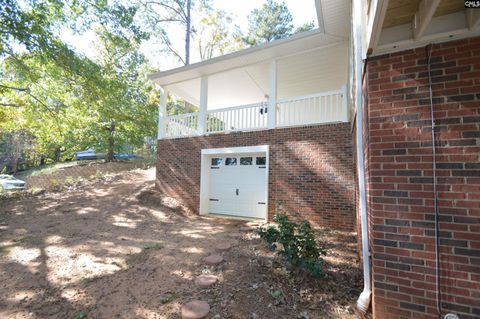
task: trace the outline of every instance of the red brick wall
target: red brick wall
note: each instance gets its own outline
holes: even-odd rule
[[[270,130],[174,139],[158,140],[157,185],[162,192],[169,196],[179,199],[188,207],[198,213],[199,205],[201,149],[262,145],[270,145],[269,198],[269,219],[273,216],[279,204],[291,215],[298,219],[307,219],[317,225],[346,230],[353,230],[355,225],[354,198],[353,163],[350,124],[346,123]]]
[[[368,125],[370,144],[369,150],[372,200],[370,210],[372,220],[374,297],[373,310],[375,318],[437,318],[435,292],[435,252],[431,133],[427,69],[425,47],[371,59],[368,63]],[[441,290],[443,313],[451,312],[459,314],[460,318],[480,318],[480,37],[433,46],[431,70],[433,86],[434,116],[436,123],[437,178],[440,219],[441,263]]]

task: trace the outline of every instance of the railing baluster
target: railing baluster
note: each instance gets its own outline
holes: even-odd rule
[[[210,128],[211,132],[215,132],[217,131],[217,127],[216,127],[215,123],[217,120],[219,114],[222,114],[219,112],[213,112],[209,120],[209,124],[208,124]]]
[[[339,96],[337,93],[335,96],[336,101],[335,110],[335,120],[339,119],[340,118],[339,113]]]
[[[217,125],[218,120],[219,122],[219,117],[221,113],[217,112],[213,112],[212,114],[211,112],[211,116],[209,120],[208,125],[210,127],[210,131],[212,132],[216,132],[218,130]]]
[[[239,118],[240,120],[239,127],[240,125],[239,129],[242,130],[243,128],[243,117],[244,109],[239,109]]]
[[[240,109],[241,126],[241,129],[244,129],[244,125],[245,113],[245,109]]]
[[[308,98],[308,101],[305,102],[308,103],[308,107],[309,108],[305,107],[305,111],[304,115],[305,121],[306,122],[309,124],[313,124],[314,122],[314,118],[312,114],[312,98]]]
[[[330,96],[326,97],[328,98],[328,122],[331,122],[332,105],[332,97]]]
[[[226,126],[226,131],[230,131],[231,126],[230,123],[230,112],[225,112],[227,127]]]
[[[289,107],[291,110],[291,115],[289,117],[288,126],[295,125],[295,101],[293,101],[289,103]]]
[[[327,122],[325,120],[327,117],[327,111],[325,109],[325,98],[326,97],[322,96],[320,98],[320,114],[322,114],[322,119],[321,123]]]
[[[208,124],[209,128],[211,132],[216,132],[216,128],[215,123],[217,115],[218,117],[218,112],[212,112],[209,119]]]
[[[289,126],[293,124],[292,115],[293,115],[292,108],[292,102],[288,102],[288,116],[287,123],[284,124],[287,126]]]
[[[293,108],[292,106],[293,114],[292,125],[296,125],[297,123],[297,116],[296,112],[297,110],[296,105],[297,107],[297,102],[295,99],[293,102]]]
[[[253,107],[249,109],[249,128],[251,129],[255,129],[254,122],[253,124],[255,109],[255,107]]]
[[[224,112],[222,112],[223,120],[223,129],[224,131],[228,131],[227,116],[228,114]]]

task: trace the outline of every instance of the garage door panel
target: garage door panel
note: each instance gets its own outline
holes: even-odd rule
[[[266,213],[266,205],[261,203],[266,203],[266,170],[259,165],[256,165],[256,156],[264,157],[264,154],[234,154],[219,157],[214,156],[220,160],[212,161],[220,164],[210,169],[210,191],[209,198],[215,201],[209,201],[209,212],[211,213],[260,218],[264,218]],[[225,165],[225,163],[236,163],[236,165]],[[251,163],[252,165],[242,165]]]

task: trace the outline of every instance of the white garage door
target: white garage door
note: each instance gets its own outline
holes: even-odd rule
[[[213,156],[210,161],[209,209],[209,213],[256,218],[266,218],[267,196],[266,184],[267,172],[266,157],[264,153],[248,154]]]

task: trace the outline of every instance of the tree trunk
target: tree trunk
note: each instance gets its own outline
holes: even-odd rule
[[[187,8],[186,9],[186,27],[185,48],[185,65],[189,65],[190,61],[190,48],[191,28],[191,0],[187,0],[186,3]],[[187,114],[189,110],[189,103],[186,101],[184,101],[184,113]]]
[[[13,164],[13,168],[12,166],[13,173],[16,173],[18,170],[19,163],[21,155],[21,146],[20,137],[18,132],[15,132],[13,137],[14,141]]]
[[[15,156],[13,161],[12,170],[14,175],[18,170],[18,166],[19,158],[18,160],[17,156]]]
[[[108,128],[109,133],[107,151],[106,158],[106,162],[111,162],[114,158],[114,141],[115,123],[112,121],[111,121],[109,129]]]
[[[186,3],[187,7],[186,10],[186,29],[185,48],[185,65],[189,65],[190,59],[190,48],[191,28],[191,15],[190,11],[191,4],[191,0],[187,0]]]
[[[60,161],[61,149],[62,148],[58,147],[55,149],[54,156],[54,160],[55,162],[59,162]]]

